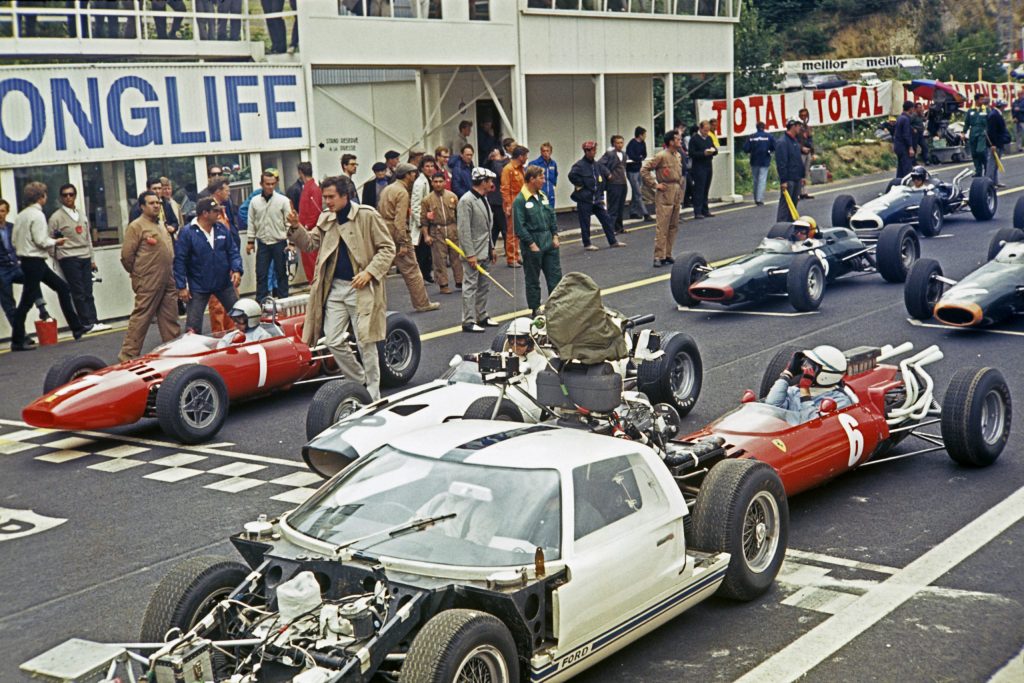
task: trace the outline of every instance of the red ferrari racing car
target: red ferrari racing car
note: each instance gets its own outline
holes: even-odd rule
[[[272,336],[255,341],[219,346],[221,335],[187,334],[162,345],[142,357],[110,366],[95,356],[78,355],[65,358],[50,369],[44,381],[44,395],[23,409],[22,419],[32,426],[54,429],[101,429],[130,424],[146,417],[157,418],[164,433],[185,443],[197,443],[213,437],[224,423],[230,402],[262,396],[338,372],[332,356],[323,344],[311,348],[301,340],[307,295],[301,295],[275,301],[264,314],[261,325]],[[416,372],[420,356],[420,338],[415,324],[401,313],[388,312],[386,340],[378,343],[382,387],[396,387],[408,383]]]

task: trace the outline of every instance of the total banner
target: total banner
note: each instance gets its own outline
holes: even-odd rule
[[[747,96],[733,100],[732,121],[733,135],[746,136],[756,132],[757,121],[763,121],[768,132],[784,131],[786,120],[797,117],[800,110],[807,108],[812,126],[837,124],[856,120],[886,116],[892,111],[893,82],[888,81],[876,86],[850,85],[838,88]],[[713,100],[697,100],[697,119],[717,122],[717,130],[723,130],[725,114],[728,108],[726,99]]]

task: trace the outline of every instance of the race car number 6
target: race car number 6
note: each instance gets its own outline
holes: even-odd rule
[[[262,345],[253,345],[244,347],[247,352],[254,354],[258,357],[259,367],[258,387],[262,387],[265,385],[267,376],[267,366],[268,364],[266,350]]]
[[[846,413],[840,413],[837,418],[846,433],[849,443],[849,452],[848,467],[853,467],[862,456],[864,445],[864,436],[858,428],[858,421],[852,416]]]

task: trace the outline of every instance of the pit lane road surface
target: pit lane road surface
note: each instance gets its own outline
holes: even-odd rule
[[[776,586],[753,604],[707,601],[581,676],[579,681],[785,680],[1020,680],[1024,639],[1024,575],[1019,569],[1024,536],[1024,441],[1019,407],[1009,443],[996,465],[975,472],[957,467],[942,451],[865,468],[791,499],[790,550]],[[20,408],[39,394],[45,369],[67,353],[90,353],[112,361],[124,332],[117,330],[29,353],[0,355],[0,653],[0,681],[24,680],[18,664],[72,636],[115,641],[135,641],[150,592],[165,572],[185,555],[234,553],[225,539],[260,513],[277,514],[293,507],[319,484],[300,461],[305,409],[316,387],[305,387],[273,398],[234,406],[217,442],[188,448],[166,440],[152,420],[104,434],[34,431],[19,423]],[[562,241],[563,271],[584,270],[606,289],[605,303],[628,314],[656,313],[658,330],[682,330],[696,337],[705,363],[704,392],[682,427],[689,432],[735,405],[744,388],[757,388],[764,366],[781,345],[833,344],[842,348],[912,341],[917,348],[939,343],[946,359],[930,367],[940,399],[950,376],[962,365],[1000,367],[1019,406],[1024,402],[1024,320],[980,333],[910,324],[903,305],[902,288],[877,279],[831,284],[820,311],[797,315],[783,298],[729,312],[716,306],[680,312],[669,295],[667,270],[651,269],[652,226],[627,222],[626,250],[583,252],[577,236]],[[966,214],[948,222],[939,238],[922,241],[922,256],[939,258],[948,276],[959,279],[982,261],[994,230],[1012,225],[1012,205],[1024,189],[1024,157],[1008,157],[996,220],[979,224]],[[713,261],[749,252],[773,224],[775,207],[747,205],[717,208],[712,220],[682,222],[676,251],[699,250]],[[423,335],[423,360],[414,384],[438,376],[452,354],[487,347],[491,336],[459,333],[459,299],[433,292],[441,311],[413,316]],[[848,191],[863,200],[884,189],[888,174],[810,188],[816,198],[800,202],[800,210],[826,223],[834,194]],[[516,303],[491,289],[491,314],[508,314],[526,307],[521,272],[498,265],[493,271],[516,295]],[[388,281],[391,308],[411,309],[400,279]],[[947,180],[963,165],[955,165],[937,171]]]

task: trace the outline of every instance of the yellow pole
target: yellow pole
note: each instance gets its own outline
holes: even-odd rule
[[[992,151],[993,157],[1000,172],[1004,172],[1005,174],[1005,169],[997,152],[993,149]]]
[[[789,210],[793,220],[795,221],[799,216],[799,215],[787,188],[783,187],[782,191]]]
[[[491,274],[478,263],[476,265],[476,269],[510,297],[514,298],[514,295],[497,281]],[[461,257],[466,258],[468,263],[468,258],[463,250],[459,246],[446,237],[445,242],[448,246],[456,251]]]

